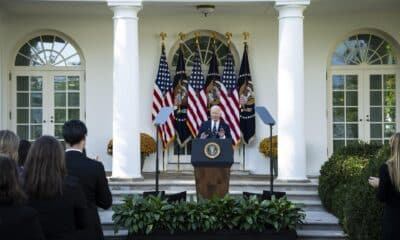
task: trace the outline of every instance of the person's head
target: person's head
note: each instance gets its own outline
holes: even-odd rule
[[[87,133],[87,129],[85,125],[82,121],[78,120],[72,120],[65,122],[63,128],[63,135],[64,139],[68,146],[72,146],[81,148],[82,150],[85,146],[86,137]]]
[[[0,130],[0,153],[8,155],[17,163],[18,159],[18,154],[19,138],[14,132],[7,130]]]
[[[395,186],[398,191],[400,191],[400,132],[398,132],[393,135],[390,139],[391,157],[387,163],[388,164],[389,172],[393,185]]]
[[[26,199],[26,195],[22,190],[19,184],[18,177],[16,162],[7,155],[3,154],[0,154],[0,202],[4,202],[14,204],[20,203]]]
[[[28,152],[30,148],[31,144],[29,141],[25,140],[21,140],[19,143],[18,152],[18,166],[23,166],[25,162]]]
[[[64,152],[61,143],[53,137],[49,136],[42,136],[33,143],[28,153],[24,167],[25,174],[24,183],[24,187],[26,192],[29,196],[37,199],[41,199],[54,196],[62,192],[62,184],[63,178],[66,174],[66,170]]]
[[[221,117],[222,112],[221,108],[217,105],[215,105],[211,107],[210,112],[211,119],[215,121],[219,121]]]

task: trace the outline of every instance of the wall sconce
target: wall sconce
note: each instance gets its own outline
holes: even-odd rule
[[[205,17],[207,17],[210,13],[214,12],[215,8],[215,6],[213,5],[197,5],[196,7],[197,11],[201,12],[204,16]]]

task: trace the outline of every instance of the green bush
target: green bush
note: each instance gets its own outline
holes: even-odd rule
[[[318,190],[322,203],[327,210],[332,212],[335,214],[340,215],[343,208],[342,205],[335,203],[334,207],[333,199],[339,198],[343,197],[343,188],[338,186],[350,183],[352,180],[360,175],[361,171],[380,148],[380,146],[375,144],[370,144],[359,142],[360,143],[353,144],[337,150],[321,168],[320,173]],[[346,200],[342,199],[338,202],[343,202]]]
[[[376,196],[376,190],[369,186],[368,181],[369,176],[378,176],[380,166],[389,158],[389,149],[387,145],[383,146],[371,145],[363,143],[348,146],[337,151],[332,156],[321,168],[321,175],[319,179],[319,192],[322,203],[326,208],[339,218],[339,220],[348,236],[350,240],[380,239],[380,229],[381,225],[380,221],[382,214],[382,204],[377,201]]]
[[[302,224],[306,214],[295,205],[285,198],[260,201],[254,196],[250,198],[234,197],[228,195],[223,198],[217,198],[210,200],[201,200],[198,202],[182,202],[168,203],[167,200],[162,200],[158,197],[151,196],[143,199],[136,196],[131,196],[125,197],[122,205],[113,207],[114,213],[112,218],[115,224],[115,233],[121,228],[127,228],[129,234],[149,234],[155,230],[168,231],[172,234],[175,232],[205,232],[234,229],[245,231],[261,231],[272,228],[277,231],[284,230],[294,230],[298,224]]]
[[[376,198],[376,189],[373,189],[368,183],[369,176],[378,176],[380,167],[389,157],[390,152],[389,148],[386,144],[369,163],[363,170],[360,176],[348,189],[348,195],[347,193],[343,213],[343,227],[352,240],[371,239],[380,239],[381,227],[381,221],[383,206]]]

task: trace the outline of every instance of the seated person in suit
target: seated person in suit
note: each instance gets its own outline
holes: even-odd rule
[[[226,139],[231,139],[231,135],[229,126],[221,119],[222,110],[221,109],[218,105],[215,105],[211,107],[210,112],[211,119],[204,122],[202,124],[200,127],[198,136],[197,137],[201,139],[213,138]]]

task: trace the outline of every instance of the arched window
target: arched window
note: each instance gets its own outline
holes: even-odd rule
[[[195,42],[196,39],[193,33],[198,32],[200,35],[199,40],[199,44],[201,55],[201,60],[203,71],[208,68],[209,63],[211,59],[212,53],[213,42],[212,31],[204,30],[200,31],[195,31],[187,35],[188,40],[183,43],[183,50],[185,61],[186,67],[192,67],[195,54],[197,50]],[[222,34],[217,33],[215,41],[215,48],[219,67],[223,67],[228,51],[228,44],[226,40]],[[173,48],[174,53],[173,56],[172,67],[176,67],[178,60],[178,52],[179,42],[177,42]],[[239,63],[239,57],[236,48],[231,44],[231,51],[235,61],[235,65]]]
[[[11,116],[14,128],[18,135],[23,139],[33,140],[42,135],[52,135],[61,140],[62,140],[62,127],[65,121],[73,119],[79,119],[84,120],[85,116],[85,112],[84,59],[79,50],[78,46],[61,33],[50,31],[39,33],[25,41],[16,53],[14,60],[14,66],[11,72],[11,87],[13,94],[12,105],[13,107]]]
[[[393,46],[385,40],[378,36],[371,34],[358,34],[349,37],[338,45],[335,50],[331,59],[331,65],[357,65],[361,64],[376,65],[386,64],[390,65],[393,64],[397,64],[397,60]]]
[[[60,37],[53,35],[41,35],[31,39],[24,44],[19,50],[15,59],[15,66],[34,66],[34,67],[47,65],[59,67],[76,66],[81,66],[81,60],[80,56],[78,52],[72,44],[66,40]]]

